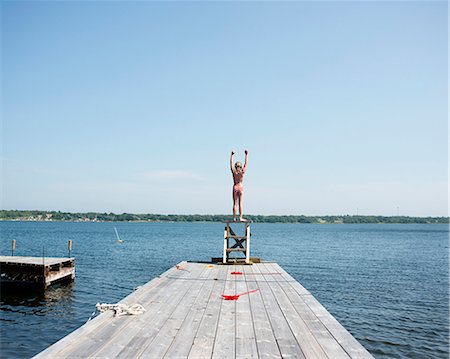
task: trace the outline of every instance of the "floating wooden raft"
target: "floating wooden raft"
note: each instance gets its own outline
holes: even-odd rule
[[[308,291],[281,268],[278,264],[265,262],[251,265],[217,265],[183,262],[138,289],[120,302],[127,305],[140,304],[146,308],[146,313],[114,317],[112,312],[103,313],[39,354],[34,358],[196,358],[332,358],[373,358],[362,346]],[[222,295],[230,296],[236,300],[226,300]]]
[[[23,287],[30,286],[45,289],[53,283],[63,281],[73,281],[75,274],[75,262],[74,258],[33,257],[17,256],[0,256],[0,282],[2,286],[11,285]]]

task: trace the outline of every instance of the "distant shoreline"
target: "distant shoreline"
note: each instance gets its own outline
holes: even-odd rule
[[[0,210],[0,221],[34,221],[57,222],[222,222],[233,219],[231,215],[203,215],[197,214],[193,215],[173,214],[143,214],[121,213],[123,214],[90,212],[80,213],[53,211],[29,210]],[[293,215],[248,215],[244,217],[256,223],[299,223],[322,224],[354,224],[358,223],[389,224],[449,224],[449,217],[421,217],[399,216],[357,215],[333,215],[315,216]]]

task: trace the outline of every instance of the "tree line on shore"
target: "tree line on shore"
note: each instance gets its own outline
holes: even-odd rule
[[[93,212],[81,213],[76,213],[56,211],[24,210],[0,210],[0,220],[54,221],[126,221],[169,222],[223,222],[231,219],[231,215],[206,215],[196,214],[192,215],[174,214],[140,214],[124,213],[120,214],[110,213],[97,213]],[[247,215],[246,218],[256,223],[299,223],[328,224],[335,223],[339,224],[370,223],[411,223],[424,224],[449,223],[449,217],[421,217],[399,216],[356,215],[324,216],[287,215]]]

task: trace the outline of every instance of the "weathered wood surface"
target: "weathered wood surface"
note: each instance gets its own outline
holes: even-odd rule
[[[73,261],[75,258],[70,258],[40,257],[36,257],[14,256],[0,256],[0,264],[15,264],[22,265],[49,266],[66,262]]]
[[[2,287],[7,285],[22,286],[31,286],[41,289],[45,289],[53,283],[61,281],[72,281],[75,276],[75,258],[37,257],[11,256],[0,256],[0,271],[1,275],[0,280]]]
[[[140,288],[120,302],[126,304],[142,304],[147,310],[141,315],[113,317],[111,312],[103,313],[39,354],[34,358],[192,358],[331,358],[373,358],[350,333],[299,283],[275,263],[263,263],[250,265],[218,265],[182,262]],[[235,300],[222,300],[222,294],[232,295],[248,292]],[[232,274],[237,271],[243,274]]]

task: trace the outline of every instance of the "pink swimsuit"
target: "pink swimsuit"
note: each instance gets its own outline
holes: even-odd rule
[[[243,180],[244,172],[233,172],[233,178],[234,182],[233,191],[233,196],[236,197],[241,196],[243,193]]]

